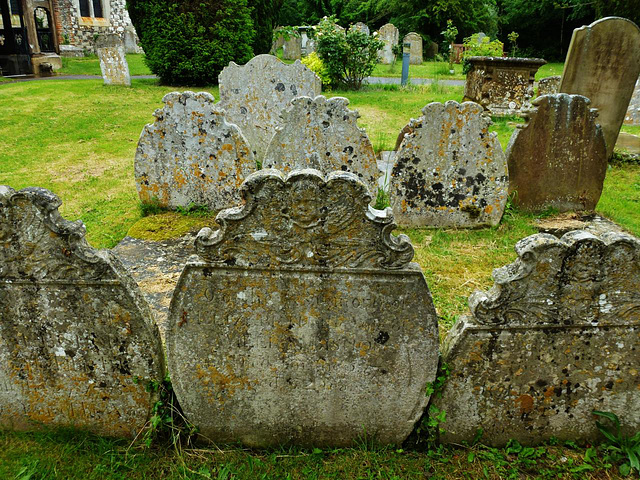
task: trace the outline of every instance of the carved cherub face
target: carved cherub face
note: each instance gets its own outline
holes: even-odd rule
[[[321,218],[321,201],[320,197],[321,193],[317,184],[309,181],[300,181],[291,189],[290,205],[290,215],[295,224],[303,228],[308,228],[317,224]]]

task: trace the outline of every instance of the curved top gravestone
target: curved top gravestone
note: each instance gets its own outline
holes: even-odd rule
[[[325,177],[316,170],[295,171],[286,177],[276,170],[264,170],[251,175],[240,188],[245,205],[220,212],[217,219],[221,230],[202,229],[195,242],[199,257],[186,264],[171,303],[166,350],[176,392],[185,415],[213,442],[242,442],[255,447],[291,443],[306,445],[351,445],[364,435],[384,443],[400,443],[409,435],[427,403],[426,384],[434,379],[438,360],[438,337],[437,318],[428,288],[418,266],[410,262],[414,251],[406,236],[392,237],[393,220],[389,211],[373,210],[366,186],[352,173],[334,172]]]
[[[524,209],[532,211],[541,211],[551,207],[560,211],[579,210],[591,210],[595,207],[601,195],[607,167],[606,147],[602,131],[597,122],[597,112],[590,108],[589,99],[580,95],[561,94],[540,96],[532,102],[536,108],[525,115],[527,120],[525,125],[520,125],[512,135],[506,151],[510,178],[509,189],[515,204]]]
[[[29,187],[18,192],[0,185],[0,239],[4,246],[0,253],[0,427],[25,430],[41,425],[72,426],[90,430],[102,435],[133,437],[145,424],[157,394],[147,390],[149,382],[163,381],[163,356],[157,328],[153,323],[150,311],[133,280],[111,252],[94,250],[85,241],[85,228],[81,222],[68,222],[59,216],[60,200],[48,190]]]
[[[263,167],[277,169],[287,173],[293,170],[313,168],[326,173],[336,170],[353,172],[367,185],[371,192],[375,192],[378,184],[377,179],[380,175],[377,166],[376,156],[372,145],[365,131],[357,126],[358,112],[348,109],[349,100],[342,97],[335,97],[328,99],[323,96],[318,96],[314,98],[306,97],[295,98],[282,114],[282,122],[276,129],[263,160]]]
[[[607,159],[611,156],[633,92],[635,83],[640,73],[640,29],[632,21],[619,17],[608,17],[574,30],[566,60],[559,91],[563,93],[583,95],[591,100],[591,106],[599,111],[598,122],[602,127],[607,149]]]
[[[280,114],[292,99],[298,96],[309,96],[314,97],[321,93],[321,82],[319,77],[299,61],[292,64],[285,64],[274,56],[263,54],[255,57],[242,67],[232,62],[219,74],[220,104],[225,110],[228,119],[239,126],[249,143],[257,161],[261,161],[276,127],[280,122]]]
[[[498,224],[506,205],[508,182],[506,160],[496,134],[488,132],[491,121],[480,105],[472,102],[459,103],[448,100],[445,104],[434,102],[427,105],[422,109],[423,115],[417,119],[413,119],[405,129],[406,133],[396,155],[396,161],[391,177],[390,201],[396,218],[401,225],[467,227]]]
[[[399,31],[393,24],[387,23],[380,28],[378,32],[379,36],[378,39],[384,43],[382,49],[378,51],[378,58],[381,63],[388,64],[392,64],[396,58],[393,48],[398,45],[399,39]]]
[[[224,111],[214,105],[214,97],[208,93],[186,91],[182,93],[173,92],[163,96],[164,108],[156,110],[154,123],[145,126],[139,139],[134,165],[136,184],[142,203],[156,203],[168,208],[185,207],[193,204],[204,205],[213,210],[219,210],[235,204],[239,199],[237,191],[243,180],[256,169],[256,164],[248,143],[237,126],[227,122]]]

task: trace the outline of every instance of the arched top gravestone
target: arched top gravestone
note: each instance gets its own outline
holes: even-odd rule
[[[336,170],[352,172],[358,176],[374,194],[377,189],[379,173],[374,149],[365,131],[357,126],[358,112],[348,109],[349,100],[342,97],[335,97],[328,99],[323,96],[311,97],[298,97],[292,100],[291,104],[283,111],[281,124],[276,128],[263,161],[263,168],[275,168],[285,173],[306,168],[313,168],[326,173]]]
[[[384,44],[382,49],[378,51],[378,58],[381,63],[386,64],[392,64],[395,60],[395,54],[392,49],[398,44],[399,38],[399,30],[392,24],[389,23],[382,26],[379,30],[379,38]]]
[[[480,105],[472,102],[459,103],[448,100],[445,104],[435,102],[424,106],[421,117],[412,120],[403,131],[407,131],[396,154],[396,162],[391,175],[390,199],[394,214],[399,224],[412,226],[469,227],[498,224],[506,205],[508,182],[506,160],[496,134],[488,132],[491,121]]]
[[[195,241],[199,257],[187,263],[172,299],[167,336],[167,353],[176,393],[186,415],[213,442],[241,442],[254,446],[290,444],[349,446],[364,435],[384,443],[400,443],[408,436],[427,403],[426,384],[434,379],[438,360],[438,322],[428,288],[418,266],[410,262],[414,251],[406,236],[391,236],[394,225],[390,213],[369,208],[370,198],[365,185],[350,173],[333,172],[326,177],[316,170],[295,171],[286,177],[276,170],[262,170],[247,179],[241,189],[245,204],[219,213],[220,231],[202,230]]]
[[[149,382],[161,382],[163,378],[163,357],[159,336],[147,305],[133,280],[111,252],[94,250],[85,242],[85,228],[81,222],[68,222],[59,216],[60,200],[48,190],[29,188],[16,192],[7,186],[0,186],[0,240],[4,246],[0,253],[0,427],[24,430],[41,426],[76,426],[102,435],[134,437],[145,424],[157,395],[146,388]]]
[[[321,93],[321,82],[319,77],[299,61],[288,65],[271,55],[262,54],[252,58],[247,64],[240,66],[232,62],[219,74],[220,106],[224,108],[228,119],[239,126],[249,143],[257,161],[261,162],[275,128],[280,122],[280,114],[292,99],[298,96],[309,96],[314,97]]]
[[[423,41],[422,36],[415,32],[411,32],[406,35],[403,39],[403,43],[410,43],[410,64],[422,65],[423,59]]]
[[[192,204],[204,205],[213,210],[219,210],[235,204],[239,199],[237,191],[243,180],[256,169],[256,164],[248,143],[237,126],[227,122],[224,111],[217,107],[213,96],[205,92],[197,93],[186,91],[182,93],[173,92],[163,96],[164,108],[156,110],[154,123],[145,126],[139,139],[134,165],[136,184],[142,203],[156,203],[169,208],[186,207]]]
[[[637,370],[640,347],[640,247],[639,240],[627,234],[609,233],[597,237],[584,231],[572,231],[559,239],[547,234],[537,234],[521,240],[516,246],[518,257],[514,263],[495,270],[493,274],[495,285],[489,292],[476,291],[469,299],[471,315],[460,319],[445,340],[443,361],[448,364],[451,373],[437,404],[448,411],[442,441],[458,443],[472,440],[480,428],[485,432],[482,441],[500,447],[513,439],[523,444],[538,444],[551,438],[576,441],[593,441],[600,437],[591,412],[595,409],[624,415],[624,429],[631,434],[640,428],[640,383]]]

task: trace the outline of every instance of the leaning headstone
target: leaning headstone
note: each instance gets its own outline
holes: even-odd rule
[[[103,435],[133,437],[142,429],[156,400],[156,395],[149,387],[150,382],[160,383],[163,379],[163,356],[158,333],[150,312],[135,283],[114,255],[108,250],[96,251],[85,242],[85,226],[80,222],[70,222],[59,216],[60,199],[46,189],[27,188],[17,192],[6,186],[0,186],[0,239],[4,247],[0,250],[0,428],[28,430],[45,426],[73,426]]]
[[[555,94],[559,92],[558,91],[561,79],[561,76],[551,76],[540,79],[538,83],[538,89],[537,93],[539,97],[540,96],[551,94]]]
[[[627,112],[625,116],[624,123],[628,125],[640,125],[640,77],[639,77],[634,90],[633,94],[631,98]]]
[[[370,30],[368,26],[364,23],[362,22],[358,22],[352,25],[351,24],[350,30],[356,30],[367,35],[370,35]]]
[[[382,26],[379,31],[379,35],[378,39],[382,41],[384,44],[382,49],[378,51],[378,57],[380,62],[384,64],[392,64],[396,58],[393,48],[398,45],[399,37],[399,30],[392,24],[389,23]]]
[[[154,123],[146,125],[141,134],[136,152],[134,165],[136,184],[142,203],[155,204],[168,208],[185,207],[193,204],[206,206],[212,210],[219,210],[235,204],[239,199],[238,189],[245,178],[256,170],[256,164],[248,143],[237,126],[227,122],[224,111],[217,107],[213,96],[205,92],[196,93],[187,91],[182,93],[173,92],[163,96],[164,108],[156,110]]]
[[[263,168],[275,168],[285,173],[306,168],[311,168],[327,173],[336,170],[352,172],[374,193],[377,189],[379,173],[374,149],[365,131],[357,126],[358,112],[348,109],[349,100],[342,97],[335,97],[328,99],[323,96],[312,97],[296,97],[282,114],[282,123],[277,127],[269,145],[262,164]]]
[[[294,35],[290,35],[290,37],[284,41],[283,48],[283,59],[288,60],[297,60],[301,59],[302,53],[302,37],[296,34]]]
[[[321,82],[318,76],[298,61],[289,65],[270,55],[257,55],[245,65],[239,66],[232,61],[219,75],[220,99],[219,105],[226,110],[226,119],[239,126],[249,143],[257,161],[261,161],[276,127],[280,122],[280,114],[292,99],[298,96],[306,96],[315,97],[321,93]]]
[[[393,221],[389,211],[372,210],[366,186],[351,173],[333,172],[326,177],[314,169],[294,172],[285,178],[281,172],[265,169],[250,176],[240,188],[245,204],[218,214],[219,231],[202,230],[195,241],[199,257],[187,263],[172,299],[167,337],[167,352],[174,388],[186,417],[212,442],[242,442],[253,447],[292,444],[320,446],[350,446],[364,436],[384,444],[401,442],[409,435],[427,403],[426,385],[434,379],[438,360],[438,332],[436,314],[428,288],[418,265],[410,262],[414,251],[406,236],[392,237]]]
[[[607,17],[575,30],[568,51],[559,91],[563,93],[583,95],[591,100],[591,106],[599,111],[598,122],[602,127],[607,148],[607,159],[611,156],[633,92],[635,83],[640,74],[640,29],[632,21],[619,17]]]
[[[572,210],[593,210],[601,196],[607,165],[606,148],[601,128],[597,123],[597,112],[590,108],[589,99],[579,95],[556,94],[539,97],[532,103],[537,108],[525,114],[526,123],[518,127],[511,137],[506,151],[510,179],[509,190],[515,204],[525,210],[540,211],[552,208],[562,212]]]
[[[96,42],[97,53],[99,58],[102,75],[105,85],[114,85],[131,86],[131,82],[128,65],[125,54],[125,49],[124,44],[120,36],[116,34],[107,34],[99,36]]]
[[[488,292],[476,292],[468,299],[472,315],[460,319],[445,339],[443,360],[451,371],[437,406],[447,412],[441,440],[447,443],[471,442],[479,430],[484,431],[480,442],[495,446],[503,446],[512,439],[526,445],[536,444],[552,439],[592,442],[600,437],[591,410],[614,412],[623,419],[623,434],[632,434],[640,430],[640,387],[638,354],[640,347],[640,240],[625,234],[605,233],[600,238],[579,230],[567,233],[560,239],[548,234],[537,234],[521,240],[516,246],[518,258],[513,264],[494,270],[495,286]]]
[[[491,121],[480,105],[470,102],[460,103],[448,100],[445,104],[434,102],[422,108],[423,116],[413,120],[404,128],[407,132],[396,154],[391,178],[390,201],[398,224],[410,226],[458,227],[473,227],[498,224],[506,205],[508,182],[506,160],[496,134],[488,132]]]
[[[412,32],[404,36],[403,43],[410,43],[410,64],[421,65],[423,61],[423,55],[422,38],[418,33]]]

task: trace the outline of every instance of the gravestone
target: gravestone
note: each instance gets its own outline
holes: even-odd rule
[[[212,210],[219,210],[237,203],[239,199],[238,189],[244,179],[256,169],[256,164],[248,143],[237,126],[227,122],[224,111],[215,105],[213,96],[205,92],[196,93],[187,91],[182,93],[173,92],[163,96],[164,108],[156,110],[154,123],[146,125],[141,134],[136,152],[134,165],[136,184],[142,203],[159,205],[167,208],[186,207],[193,204],[206,206]]]
[[[80,222],[70,222],[59,216],[60,199],[46,189],[27,188],[17,192],[6,186],[0,186],[0,239],[4,246],[0,253],[0,428],[28,430],[45,426],[75,426],[101,435],[133,437],[144,427],[156,398],[155,393],[145,390],[149,382],[163,381],[163,356],[157,328],[153,323],[151,314],[136,285],[114,255],[108,250],[96,251],[85,242],[85,226]]]
[[[513,195],[514,204],[525,210],[538,211],[554,208],[561,212],[572,210],[593,210],[601,196],[607,165],[606,148],[601,128],[597,123],[597,112],[590,108],[589,99],[579,95],[556,94],[539,97],[532,104],[537,108],[525,114],[526,123],[517,127],[510,140],[506,152],[510,179],[509,193]]]
[[[627,112],[625,116],[624,123],[628,125],[640,125],[640,77],[639,77],[632,95]]]
[[[634,86],[640,74],[640,30],[632,21],[619,17],[608,17],[574,30],[566,59],[559,91],[563,93],[583,95],[591,100],[591,106],[599,111],[598,122],[602,127],[607,148],[607,159],[611,156],[633,92]]]
[[[102,75],[105,85],[114,85],[131,86],[131,82],[128,65],[126,58],[124,45],[120,36],[116,34],[107,34],[105,35],[100,35],[96,41],[97,54],[99,58]]]
[[[125,53],[144,53],[144,51],[138,44],[138,35],[136,34],[136,30],[133,25],[129,25],[125,27],[122,37],[124,44],[124,49]]]
[[[422,37],[418,33],[412,32],[404,36],[403,43],[410,43],[410,64],[421,65],[423,61]]]
[[[406,133],[396,154],[391,179],[390,201],[396,219],[401,226],[472,227],[498,224],[506,205],[508,182],[506,160],[495,133],[489,133],[490,120],[480,105],[470,102],[460,103],[448,100],[445,104],[434,102],[422,108],[423,116],[412,120],[405,129]]]
[[[302,39],[300,35],[290,35],[289,39],[284,41],[283,48],[283,59],[288,60],[297,60],[301,59],[302,53]]]
[[[476,292],[468,299],[472,315],[461,318],[445,339],[443,360],[451,372],[436,406],[447,411],[441,440],[447,443],[472,442],[479,428],[483,430],[482,443],[502,447],[512,439],[528,446],[552,439],[592,442],[601,438],[594,421],[592,410],[614,412],[623,419],[623,434],[634,434],[640,427],[640,376],[638,370],[638,354],[640,348],[640,243],[637,238],[621,233],[606,233],[599,237],[580,230],[567,233],[560,239],[548,234],[536,234],[516,243],[517,260],[512,264],[493,271],[495,286],[488,292]]]
[[[386,64],[390,64],[394,63],[396,56],[392,49],[398,44],[399,38],[399,30],[392,24],[389,23],[382,26],[379,31],[379,38],[384,44],[383,48],[378,51],[378,58],[381,63]]]
[[[289,65],[270,55],[258,55],[249,61],[246,65],[240,66],[232,62],[219,74],[220,100],[219,106],[225,109],[227,119],[240,127],[243,134],[248,141],[257,161],[261,161],[276,127],[280,122],[280,114],[292,99],[298,96],[309,96],[314,97],[321,93],[321,82],[318,76],[298,61]]]
[[[370,35],[370,30],[368,26],[364,23],[362,22],[358,22],[352,25],[351,24],[350,30],[356,30],[367,35]]]
[[[358,176],[373,194],[377,189],[379,175],[375,152],[365,131],[357,126],[358,112],[348,109],[349,100],[342,97],[335,97],[328,99],[323,96],[312,97],[296,97],[282,114],[282,122],[276,129],[263,160],[263,168],[276,168],[286,174],[293,170],[312,168],[327,173],[336,170],[352,172]]]
[[[538,83],[538,96],[541,96],[550,94],[554,94],[558,93],[558,91],[561,79],[561,76],[549,76],[541,79]]]
[[[372,210],[366,186],[351,173],[333,172],[326,177],[314,169],[294,172],[285,178],[280,171],[265,169],[250,176],[240,189],[245,205],[221,212],[216,219],[221,227],[216,233],[204,228],[195,240],[199,257],[188,262],[180,279],[171,304],[167,337],[167,353],[175,391],[187,418],[212,442],[242,442],[253,447],[292,444],[320,446],[350,446],[364,435],[383,444],[402,442],[409,435],[428,401],[426,384],[434,379],[438,360],[438,332],[436,314],[427,285],[418,265],[410,262],[414,251],[407,237],[389,235],[394,226],[390,211]]]

